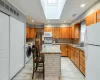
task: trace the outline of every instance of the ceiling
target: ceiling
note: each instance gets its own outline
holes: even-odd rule
[[[65,22],[63,21],[67,21],[64,23],[70,23],[74,20],[79,16],[90,7],[97,1],[99,0],[66,0],[66,2],[64,6],[63,10],[61,14],[60,19],[55,19],[47,20],[44,13],[41,2],[40,0],[7,0],[11,3],[24,14],[26,15],[27,22],[31,24],[48,24],[48,21],[50,21],[49,24],[60,24]],[[81,3],[82,5],[83,3],[87,5],[83,8],[80,7]],[[76,14],[75,15],[75,16],[72,15]],[[34,20],[34,22],[31,21]]]

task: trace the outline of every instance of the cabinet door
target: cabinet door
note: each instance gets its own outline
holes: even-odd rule
[[[97,13],[97,22],[100,22],[100,10],[98,10]]]
[[[29,38],[29,29],[30,31],[29,27],[26,27],[26,38]]]
[[[71,28],[72,36],[72,38],[75,38],[75,27],[73,25]]]
[[[56,38],[56,28],[53,28],[52,30],[52,34],[53,38]]]
[[[66,45],[62,44],[61,46],[60,44],[61,53],[62,51],[61,56],[67,56],[67,52]]]
[[[81,72],[85,75],[85,57],[84,52],[80,51],[80,67],[79,67]]]
[[[62,37],[63,38],[69,38],[69,27],[63,27],[62,29],[61,27]]]
[[[79,69],[79,50],[76,49],[75,52],[75,64]]]
[[[71,58],[71,52],[69,47],[68,50],[68,57]]]
[[[95,24],[96,22],[96,12],[93,13],[86,17],[86,26],[88,26],[92,24]]]
[[[30,38],[34,38],[35,36],[34,28],[30,28]]]
[[[79,23],[77,24],[76,24],[74,28],[75,28],[74,31],[75,29],[74,36],[75,34],[74,38],[80,38],[80,23]]]
[[[75,59],[75,56],[74,49],[71,49],[71,59],[74,63]]]
[[[69,38],[72,38],[72,27],[70,27],[69,30]]]
[[[66,27],[64,27],[62,28],[61,29],[62,38],[66,38]]]
[[[44,32],[52,32],[52,27],[44,27]]]
[[[53,32],[52,30],[53,34],[53,38],[61,38],[61,33],[60,28],[53,28]]]

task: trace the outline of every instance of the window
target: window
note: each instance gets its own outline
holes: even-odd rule
[[[58,2],[58,0],[48,0],[48,4],[57,4]]]
[[[85,35],[86,27],[86,22],[84,20],[81,24],[81,40],[80,38],[81,41],[79,42],[84,42]]]

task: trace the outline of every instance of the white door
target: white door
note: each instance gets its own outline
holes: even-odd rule
[[[0,12],[0,80],[8,80],[9,76],[8,78],[9,74],[9,16],[8,16],[5,14]]]
[[[100,80],[100,61],[99,63],[100,59],[100,47],[98,46],[87,45],[87,53],[86,66],[86,80]]]
[[[12,79],[24,66],[24,23],[21,22],[12,17],[10,17],[10,79]]]

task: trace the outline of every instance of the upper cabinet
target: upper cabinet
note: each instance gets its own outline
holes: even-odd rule
[[[35,37],[35,33],[34,28],[30,28],[30,38],[34,38]]]
[[[88,26],[92,24],[95,24],[97,20],[96,16],[97,12],[95,12],[91,14],[86,17],[86,26]]]
[[[75,38],[80,38],[80,25],[81,27],[80,23],[76,23],[78,24],[75,24],[75,29],[74,27],[75,31]]]
[[[54,28],[52,29],[53,37],[54,38],[61,38],[61,28]]]
[[[70,28],[70,33],[69,31],[70,35],[69,33],[70,38],[80,38],[80,23],[78,23],[76,24],[71,27]]]
[[[35,32],[34,28],[32,28],[26,27],[26,38],[34,38],[35,36]]]
[[[61,30],[61,37],[64,38],[69,38],[69,27],[62,27]]]
[[[75,38],[75,26],[72,26],[71,29],[71,38]]]
[[[97,22],[100,22],[100,10],[98,10],[97,13]]]
[[[29,32],[30,28],[28,27],[26,27],[26,38],[29,38]]]
[[[52,27],[44,27],[44,32],[52,32]]]

